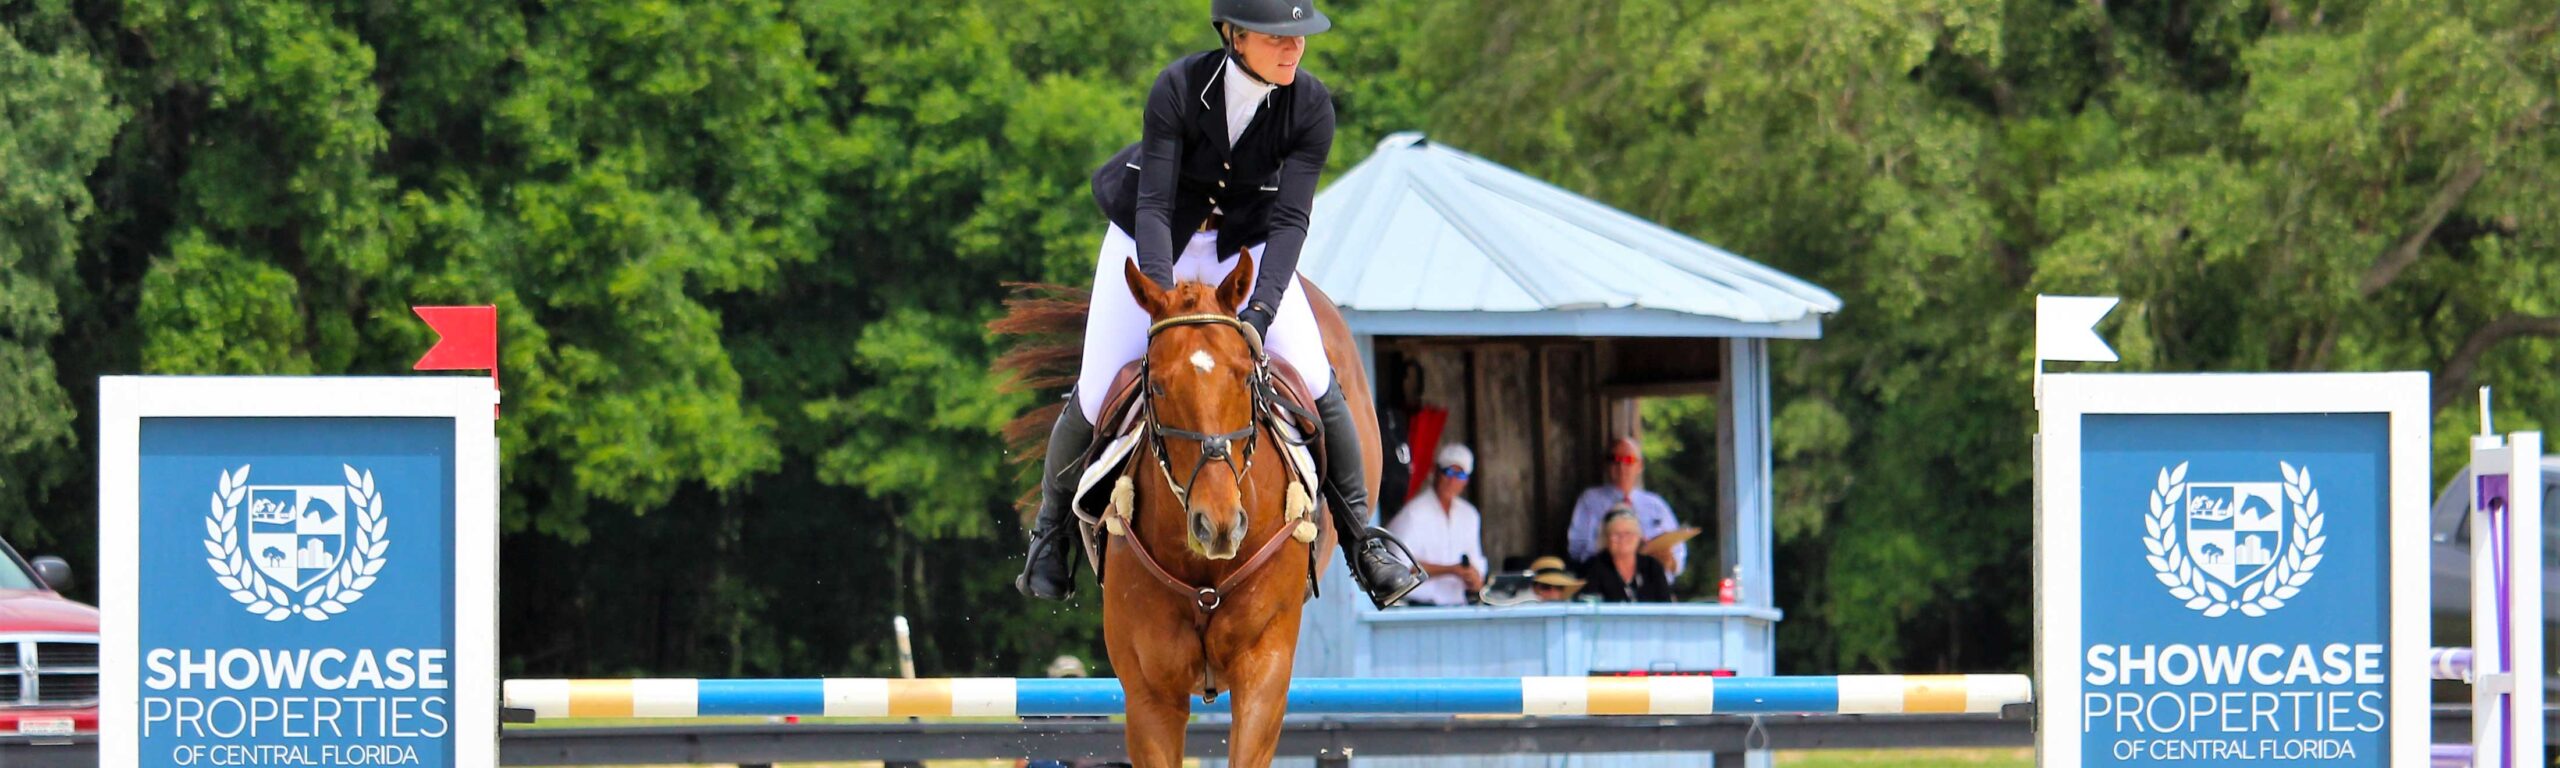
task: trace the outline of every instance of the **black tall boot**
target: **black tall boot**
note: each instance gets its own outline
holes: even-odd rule
[[[1040,482],[1041,501],[1031,533],[1030,546],[1024,570],[1015,581],[1016,590],[1029,597],[1063,601],[1073,594],[1074,587],[1072,542],[1075,528],[1069,512],[1070,497],[1083,470],[1083,453],[1089,446],[1095,428],[1082,414],[1074,393],[1070,393],[1050,435]]]
[[[1403,549],[1390,532],[1370,525],[1371,504],[1366,490],[1361,439],[1339,385],[1315,401],[1326,443],[1325,482],[1336,503],[1329,506],[1334,510],[1336,526],[1346,562],[1358,584],[1379,609],[1391,606],[1424,581],[1418,569],[1399,556]]]

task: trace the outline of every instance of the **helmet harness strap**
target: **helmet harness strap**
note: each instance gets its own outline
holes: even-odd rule
[[[1234,43],[1238,28],[1231,22],[1213,22],[1213,26],[1218,29],[1222,42],[1222,46],[1227,57],[1236,64],[1237,68],[1260,85],[1278,87],[1273,82],[1256,72],[1253,68],[1241,55]]]

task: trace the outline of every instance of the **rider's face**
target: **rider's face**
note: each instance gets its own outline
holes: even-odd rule
[[[1278,36],[1238,29],[1233,37],[1236,50],[1253,72],[1276,85],[1289,86],[1294,80],[1300,60],[1306,49],[1306,38],[1302,36]]]

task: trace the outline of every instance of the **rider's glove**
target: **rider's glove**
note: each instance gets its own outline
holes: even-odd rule
[[[1254,328],[1258,336],[1262,337],[1267,343],[1268,337],[1268,329],[1273,319],[1273,313],[1267,306],[1259,302],[1253,302],[1239,312],[1238,318]]]

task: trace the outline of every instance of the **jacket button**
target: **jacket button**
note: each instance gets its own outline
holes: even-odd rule
[[[1217,186],[1222,189],[1226,186],[1225,181],[1221,180],[1217,182]]]
[[[1231,170],[1232,168],[1231,163],[1222,162],[1222,168]]]
[[[1213,196],[1208,198],[1208,200],[1212,205],[1216,205],[1218,202],[1216,198]]]

